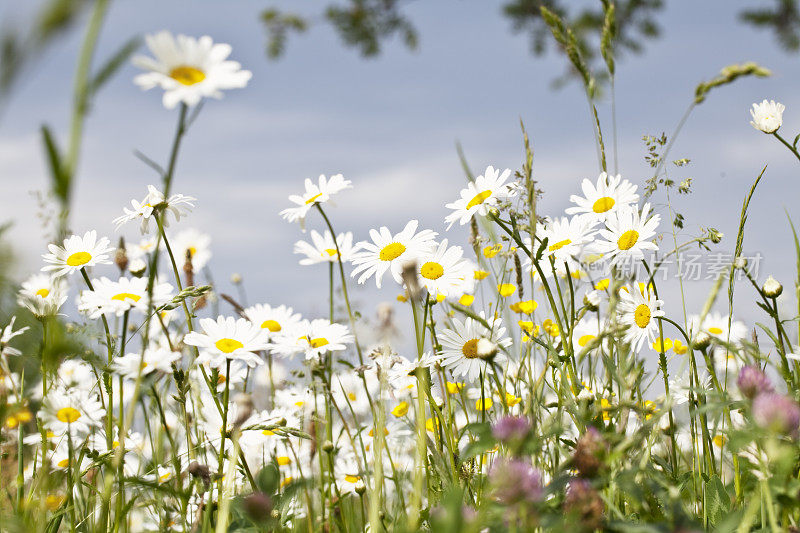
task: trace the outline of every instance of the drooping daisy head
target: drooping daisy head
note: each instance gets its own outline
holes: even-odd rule
[[[650,240],[656,236],[656,231],[661,217],[657,214],[650,216],[650,204],[646,202],[640,214],[637,208],[624,209],[611,214],[606,221],[606,229],[600,230],[599,234],[601,238],[595,242],[594,249],[613,265],[620,265],[627,261],[636,261],[644,258],[644,250],[658,250],[658,246]]]
[[[454,211],[445,218],[449,230],[456,221],[463,225],[468,223],[473,216],[486,216],[490,208],[509,198],[513,197],[516,193],[506,182],[511,174],[511,169],[506,169],[502,172],[489,165],[484,174],[477,177],[474,182],[469,182],[466,188],[461,190],[459,199],[445,206]]]
[[[109,255],[114,250],[109,244],[108,238],[103,237],[98,240],[96,230],[86,232],[83,236],[73,235],[64,240],[63,246],[48,244],[49,253],[43,255],[43,260],[49,264],[43,267],[41,271],[51,271],[54,276],[68,275],[85,268],[100,264],[110,264]]]
[[[303,317],[298,313],[294,313],[293,309],[284,305],[275,307],[265,304],[257,304],[248,308],[244,312],[245,316],[256,326],[267,332],[269,341],[275,336],[284,335],[295,330],[300,323]]]
[[[229,44],[214,43],[209,35],[197,39],[183,35],[173,36],[169,31],[163,31],[157,34],[146,36],[146,44],[155,57],[137,56],[133,58],[133,64],[147,71],[135,77],[134,82],[146,91],[159,85],[164,90],[163,105],[170,110],[180,102],[190,106],[196,105],[205,97],[222,98],[222,90],[245,87],[252,76],[251,71],[243,70],[238,62],[227,60],[232,50]]]
[[[570,196],[570,201],[578,205],[570,207],[564,211],[568,214],[580,215],[592,222],[602,222],[611,214],[629,208],[638,202],[637,186],[622,178],[621,175],[609,175],[605,172],[601,172],[595,184],[588,179],[584,179],[581,185],[583,196],[574,195]]]
[[[299,222],[303,224],[306,215],[311,208],[318,204],[322,204],[330,200],[333,195],[347,188],[352,188],[352,182],[343,178],[342,174],[337,174],[328,178],[324,175],[320,175],[317,184],[310,179],[305,179],[305,192],[301,195],[290,195],[289,199],[295,206],[286,209],[280,212],[280,215],[289,222]]]
[[[760,104],[754,103],[750,112],[753,120],[749,123],[756,129],[768,134],[778,131],[782,124],[782,114],[785,109],[783,104],[777,103],[773,100],[768,101],[765,99]]]
[[[645,342],[648,338],[651,343],[655,341],[658,328],[657,318],[665,315],[662,309],[663,302],[655,297],[651,289],[634,285],[621,288],[619,294],[620,300],[617,309],[621,323],[628,326],[624,336],[624,341],[630,344],[631,348],[637,353]]]
[[[457,318],[453,318],[453,329],[444,329],[440,334],[438,339],[442,347],[439,360],[440,365],[450,370],[456,378],[465,377],[468,381],[473,382],[478,378],[481,371],[485,373],[488,366],[488,360],[492,358],[496,362],[501,362],[506,359],[496,348],[506,347],[511,344],[511,339],[505,336],[506,331],[501,318],[487,319],[482,311],[479,315],[482,321],[467,317],[463,322]],[[483,347],[487,342],[494,346],[495,350],[487,350]]]
[[[298,262],[302,265],[311,265],[321,263],[335,263],[339,261],[340,255],[342,263],[349,262],[352,257],[354,252],[358,250],[358,246],[353,246],[353,234],[350,232],[337,234],[335,243],[332,234],[327,229],[322,236],[317,231],[313,230],[310,232],[312,243],[300,240],[295,243],[294,250],[294,254],[301,254],[305,256]],[[339,252],[337,252],[337,243]]]
[[[198,347],[201,353],[196,360],[198,364],[207,363],[214,367],[220,367],[225,366],[225,360],[241,360],[250,367],[262,364],[262,359],[255,353],[268,347],[268,332],[244,318],[238,318],[219,316],[216,320],[209,318],[200,319],[200,323],[203,333],[195,331],[188,333],[183,340],[185,344]]]
[[[375,275],[376,285],[380,289],[383,276],[388,270],[397,283],[402,283],[401,273],[403,265],[408,261],[415,260],[422,254],[430,250],[435,244],[434,240],[437,233],[430,230],[422,230],[417,234],[418,220],[410,220],[402,231],[394,235],[384,226],[378,230],[370,229],[370,237],[373,242],[363,241],[357,245],[362,249],[352,257],[352,261],[355,267],[352,273],[353,278],[358,276],[358,283],[362,284],[371,276]]]
[[[113,220],[117,230],[127,222],[140,221],[140,230],[143,235],[150,232],[149,226],[154,214],[163,211],[161,222],[164,227],[169,227],[169,218],[165,215],[170,212],[176,221],[190,212],[195,198],[178,194],[173,194],[167,199],[154,185],[149,185],[147,196],[140,202],[135,199],[131,200],[131,209],[123,208],[123,215]]]
[[[18,296],[18,303],[28,309],[37,317],[53,316],[56,314],[67,299],[67,287],[64,278],[60,277],[54,277],[43,274],[35,274],[22,283]]]
[[[92,281],[93,290],[86,290],[81,293],[78,309],[93,318],[97,318],[104,314],[113,314],[120,316],[127,311],[134,310],[144,313],[148,312],[148,278],[120,278],[117,282],[104,277]],[[157,307],[172,299],[172,286],[167,283],[156,282],[153,287],[153,297],[152,306]]]
[[[445,238],[440,244],[420,254],[417,260],[417,273],[421,284],[425,286],[431,296],[436,297],[442,296],[446,297],[455,294],[472,293],[475,282],[473,274],[474,270],[474,265],[463,257],[463,249],[458,246],[448,246],[448,242]]]

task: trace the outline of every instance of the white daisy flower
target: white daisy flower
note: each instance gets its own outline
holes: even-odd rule
[[[566,214],[577,214],[585,217],[592,222],[598,221],[602,222],[611,214],[628,208],[638,203],[639,197],[636,191],[638,187],[627,180],[623,180],[621,175],[609,175],[603,171],[599,176],[595,185],[588,179],[583,179],[581,186],[584,196],[570,195],[570,201],[578,205],[565,209]]]
[[[486,372],[488,365],[488,361],[482,357],[478,348],[479,341],[484,339],[499,347],[508,347],[511,343],[511,339],[505,336],[506,330],[503,326],[502,319],[498,317],[493,320],[486,319],[485,315],[482,311],[479,316],[488,322],[492,329],[487,328],[477,320],[467,317],[463,322],[455,317],[452,322],[454,329],[444,329],[440,334],[438,339],[442,347],[441,354],[438,361],[441,366],[450,369],[456,378],[464,376],[470,381],[474,381],[478,378],[481,371]],[[498,351],[494,358],[494,362],[501,363],[507,358]]]
[[[27,331],[30,327],[23,327],[14,331],[14,327],[16,316],[13,315],[8,325],[4,328],[0,329],[0,353],[5,356],[12,355],[21,355],[20,351],[7,345],[11,340]]]
[[[204,333],[194,331],[187,334],[184,338],[183,343],[200,348],[201,354],[196,361],[200,364],[207,362],[214,367],[225,367],[225,360],[240,360],[252,367],[263,364],[261,358],[254,353],[268,348],[268,335],[266,331],[243,318],[237,319],[230,317],[219,316],[216,320],[205,318],[199,321]]]
[[[619,265],[627,261],[631,262],[644,258],[644,250],[658,250],[658,246],[649,240],[655,236],[660,219],[658,214],[648,217],[650,213],[650,204],[646,202],[640,214],[636,208],[632,208],[618,211],[609,215],[606,221],[606,229],[600,230],[599,234],[601,238],[595,242],[594,247],[596,251],[604,255],[604,259],[609,259],[612,265]]]
[[[148,312],[148,278],[120,278],[117,282],[103,277],[92,281],[94,290],[85,290],[81,292],[78,310],[85,313],[91,318],[98,318],[104,314],[114,314],[121,317],[126,311],[135,310],[144,313]],[[173,295],[171,284],[156,282],[153,287],[153,297],[152,306],[157,307],[171,300]]]
[[[449,230],[457,220],[462,225],[467,224],[474,215],[485,216],[490,208],[509,198],[513,197],[516,193],[506,182],[511,174],[511,169],[505,169],[502,173],[489,165],[484,174],[477,177],[474,182],[469,182],[466,188],[461,190],[459,199],[452,203],[446,204],[446,207],[454,211],[444,218]]]
[[[575,275],[582,272],[580,260],[587,244],[592,242],[596,231],[592,229],[594,222],[580,216],[569,218],[563,217],[553,220],[547,220],[540,236],[542,239],[547,238],[548,245],[543,252],[543,258],[553,257],[556,272],[560,275],[566,275],[566,266],[568,266],[571,273]],[[553,269],[547,260],[541,267],[546,277],[552,276]],[[531,257],[526,257],[524,266],[532,266]],[[535,246],[529,250],[535,253]],[[530,238],[526,242],[530,247]]]
[[[113,252],[113,248],[109,246],[109,240],[105,237],[98,240],[96,231],[92,230],[85,233],[83,237],[73,235],[64,240],[63,247],[52,244],[47,245],[50,253],[43,255],[44,261],[49,264],[43,267],[41,271],[53,271],[54,276],[69,275],[86,267],[90,267],[99,264],[110,264],[109,254]]]
[[[475,281],[473,276],[474,265],[463,258],[463,249],[458,246],[448,247],[448,242],[445,238],[439,245],[419,255],[417,264],[420,283],[424,285],[432,296],[442,295],[447,296],[473,291]]]
[[[351,261],[355,267],[351,275],[355,277],[360,274],[357,283],[362,284],[371,276],[375,275],[376,285],[380,289],[383,275],[388,270],[397,283],[402,283],[401,275],[403,266],[406,262],[415,259],[435,246],[434,240],[438,233],[428,230],[423,230],[416,234],[418,220],[410,220],[402,231],[393,236],[387,227],[383,226],[378,230],[370,229],[370,237],[373,242],[362,241],[358,245],[362,251],[355,253]]]
[[[347,349],[346,345],[354,343],[354,338],[347,326],[329,321],[325,319],[316,319],[311,321],[305,320],[289,331],[273,338],[272,348],[274,353],[285,356],[290,356],[303,351],[307,360],[318,358],[323,354],[332,351],[341,351]]]
[[[278,335],[292,335],[302,321],[302,316],[298,313],[294,313],[293,309],[284,305],[273,307],[266,304],[257,304],[244,310],[244,314],[252,323],[268,332],[269,339]]]
[[[18,294],[18,303],[28,309],[37,317],[54,316],[65,302],[67,298],[67,287],[63,278],[59,277],[54,277],[43,274],[34,274],[23,283]]]
[[[644,292],[636,285],[622,288],[619,293],[620,299],[618,306],[618,313],[621,323],[628,326],[623,340],[630,344],[634,351],[638,352],[647,339],[651,344],[656,340],[658,329],[656,317],[661,317],[665,315],[662,309],[663,301],[656,299],[649,287]]]
[[[345,189],[352,188],[352,182],[344,179],[343,174],[337,174],[328,178],[324,175],[319,175],[318,183],[314,183],[311,179],[305,179],[305,193],[301,195],[290,195],[288,200],[297,205],[295,207],[287,208],[280,212],[280,216],[290,222],[294,222],[298,221],[302,225],[308,211],[317,204],[321,204],[327,202],[335,194]]]
[[[146,256],[155,250],[158,242],[157,236],[145,237],[135,244],[125,241],[125,248],[126,254],[130,261],[132,261],[146,258]]]
[[[171,213],[177,222],[183,216],[187,215],[195,205],[191,202],[197,200],[190,196],[185,196],[181,194],[175,194],[166,199],[162,193],[152,185],[148,185],[148,193],[140,203],[136,199],[131,200],[132,209],[123,208],[124,214],[112,221],[116,226],[116,230],[128,222],[141,219],[140,230],[142,234],[149,233],[149,224],[154,212],[163,209],[165,214],[161,219],[163,227],[168,227],[169,221],[166,213]]]
[[[226,364],[217,368],[218,372],[218,376],[216,382],[216,390],[220,392],[224,391],[226,384],[232,390],[238,385],[245,382],[248,376],[249,367],[244,362],[237,360],[231,361],[230,372],[227,372]],[[205,368],[207,375],[211,378],[213,370],[212,366],[207,361],[201,365]],[[200,370],[193,370],[194,378],[201,383],[205,379]]]
[[[87,435],[92,428],[100,426],[105,410],[95,395],[80,389],[72,389],[68,391],[60,388],[49,391],[44,401],[42,412],[43,425],[57,435],[65,434],[69,430],[72,436],[81,435]]]
[[[181,231],[169,240],[175,259],[179,266],[182,266],[185,261],[188,254],[190,254],[192,262],[193,270],[196,272],[204,268],[212,256],[210,248],[211,242],[210,236],[193,228],[189,228]]]
[[[702,324],[700,324],[700,315],[693,315],[689,317],[688,322],[690,336],[695,337],[698,333],[703,332],[711,336],[712,338],[722,342],[735,344],[740,342],[748,335],[748,328],[743,322],[736,320],[731,320],[730,329],[728,325],[728,315],[714,312],[710,312],[705,317]]]
[[[119,374],[128,379],[136,380],[140,373],[143,375],[148,375],[154,372],[160,372],[166,374],[172,374],[172,363],[181,359],[181,353],[162,348],[156,349],[146,349],[143,356],[141,353],[129,353],[115,359],[112,368]]]
[[[133,63],[140,68],[149,71],[135,77],[134,82],[145,90],[158,86],[164,89],[163,104],[167,109],[173,109],[180,101],[189,106],[197,105],[203,97],[222,98],[221,90],[245,87],[252,76],[251,71],[243,70],[238,62],[227,60],[232,50],[229,44],[214,43],[208,35],[197,39],[183,35],[175,37],[168,31],[163,31],[155,35],[146,35],[146,44],[155,57],[137,56],[133,58]]]
[[[782,114],[785,109],[783,104],[777,103],[773,100],[768,101],[765,99],[760,104],[754,103],[750,112],[753,120],[749,123],[756,129],[768,134],[778,131],[782,124]]]
[[[576,354],[581,352],[584,348],[594,341],[600,335],[600,326],[596,318],[592,317],[584,317],[576,324],[573,330],[573,349]]]
[[[300,240],[295,243],[294,250],[294,254],[302,254],[306,256],[298,262],[302,265],[311,265],[321,263],[334,263],[338,261],[337,252],[337,243],[341,257],[341,261],[345,263],[350,261],[354,253],[358,250],[358,246],[353,246],[353,234],[350,232],[337,234],[335,243],[330,231],[326,230],[322,236],[316,231],[312,230],[310,234],[311,235],[312,243]]]

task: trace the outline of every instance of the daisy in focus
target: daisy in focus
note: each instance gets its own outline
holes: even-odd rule
[[[274,335],[284,335],[289,332],[294,331],[303,319],[299,313],[294,313],[293,309],[284,305],[275,307],[265,304],[257,304],[248,308],[244,312],[245,316],[255,325],[268,332],[269,341]]]
[[[42,414],[42,421],[45,427],[57,435],[63,435],[69,430],[73,436],[78,435],[87,435],[92,429],[100,426],[105,410],[98,399],[91,393],[78,389],[67,390],[59,388],[49,391],[43,405]]]
[[[42,271],[53,271],[52,275],[57,277],[71,274],[85,268],[100,264],[110,264],[109,254],[113,252],[113,248],[109,246],[109,238],[103,237],[98,240],[96,231],[92,230],[85,233],[83,237],[74,234],[63,241],[63,246],[48,244],[49,253],[42,256],[47,265],[43,267]]]
[[[441,354],[438,361],[441,366],[450,370],[456,378],[464,377],[471,382],[476,381],[481,373],[485,374],[490,360],[501,362],[506,358],[496,349],[509,346],[512,342],[510,338],[505,337],[506,330],[503,326],[501,317],[491,321],[487,320],[491,329],[471,317],[467,317],[464,321],[454,318],[452,322],[454,329],[446,329],[441,332],[438,339],[442,347]],[[487,345],[495,347],[487,353],[480,344]],[[481,312],[480,317],[486,321],[485,314]]]
[[[78,309],[92,318],[97,318],[104,314],[113,314],[121,317],[125,312],[135,309],[142,313],[146,313],[148,309],[148,278],[121,278],[116,282],[102,276],[102,278],[93,280],[93,290],[86,290],[81,293]],[[153,306],[157,307],[171,300],[173,287],[169,284],[156,282],[153,287]]]
[[[473,276],[474,266],[463,257],[463,249],[458,246],[448,246],[448,242],[445,238],[441,243],[420,255],[417,263],[419,280],[433,297],[441,295],[446,297],[455,294],[472,293],[475,281]]]
[[[401,275],[403,264],[418,257],[435,246],[435,238],[438,234],[430,230],[422,230],[417,234],[418,220],[411,220],[399,233],[392,235],[388,228],[384,226],[378,230],[370,229],[370,237],[372,242],[363,241],[357,244],[361,251],[353,255],[352,262],[355,267],[352,273],[352,277],[358,276],[358,283],[362,284],[370,277],[375,276],[376,286],[380,289],[383,276],[388,270],[397,284],[402,283]]]
[[[266,331],[244,318],[236,319],[232,317],[219,316],[216,320],[209,318],[199,320],[203,333],[195,331],[190,332],[182,339],[185,344],[198,347],[202,353],[196,360],[198,364],[207,363],[213,367],[224,367],[226,360],[240,360],[251,368],[264,363],[255,352],[265,350],[268,346],[268,335]]]
[[[56,314],[67,299],[67,288],[63,277],[54,277],[43,274],[35,274],[22,283],[18,296],[18,303],[28,309],[37,317],[53,316]]]
[[[238,62],[227,60],[232,50],[231,45],[219,43],[214,44],[210,36],[204,36],[198,39],[183,35],[173,36],[169,31],[163,31],[157,34],[146,36],[146,44],[155,57],[137,56],[133,58],[134,65],[148,71],[135,77],[133,81],[145,91],[158,86],[165,90],[162,100],[164,107],[171,109],[181,102],[189,106],[197,105],[205,97],[222,98],[222,90],[245,87],[252,76],[251,71],[243,70]]]
[[[506,182],[511,174],[511,169],[506,169],[502,172],[489,165],[484,174],[477,177],[474,182],[469,182],[466,188],[461,190],[459,199],[445,206],[454,211],[445,217],[445,221],[448,225],[448,231],[457,220],[462,225],[468,223],[473,216],[486,216],[489,209],[514,196],[516,192],[510,188]]]
[[[163,227],[168,227],[169,220],[165,213],[171,213],[176,222],[189,213],[196,198],[179,194],[175,194],[166,199],[162,193],[152,185],[149,185],[147,194],[141,202],[131,200],[132,209],[123,208],[123,215],[113,220],[117,231],[126,223],[140,219],[140,230],[143,235],[149,233],[149,225],[154,213],[163,210],[165,214],[161,220]]]
[[[584,179],[581,185],[583,196],[571,195],[569,200],[578,205],[567,208],[565,212],[572,215],[581,215],[593,222],[602,222],[611,214],[635,205],[639,201],[639,196],[636,192],[637,186],[624,179],[619,175],[613,176],[604,172],[599,175],[595,185],[588,179]]]
[[[657,317],[663,317],[665,312],[661,309],[663,301],[656,299],[649,287],[643,291],[637,286],[628,286],[621,289],[619,293],[620,299],[618,306],[618,313],[621,323],[628,326],[624,336],[624,341],[630,344],[634,351],[638,352],[647,339],[651,343],[655,342],[658,330]]]
[[[311,265],[321,263],[336,263],[340,258],[343,263],[349,262],[354,254],[359,248],[353,245],[353,236],[352,232],[342,233],[338,234],[335,243],[331,233],[327,229],[322,236],[317,231],[313,230],[310,233],[312,244],[305,241],[297,241],[294,246],[294,253],[306,256],[298,261],[302,265]],[[337,243],[339,252],[337,253]]]
[[[592,230],[594,223],[581,216],[576,216],[569,219],[565,217],[547,221],[542,233],[542,239],[547,238],[547,246],[544,250],[543,257],[553,257],[555,264],[555,270],[559,273],[565,272],[565,263],[569,268],[572,273],[579,272],[580,262],[574,258],[580,258],[585,246],[593,241],[596,230]],[[543,266],[544,275],[549,276],[554,269],[549,266]],[[526,264],[531,264],[531,258],[526,256]]]
[[[760,104],[754,103],[750,111],[752,119],[750,123],[754,128],[765,133],[770,134],[777,132],[782,124],[782,114],[785,109],[785,106],[772,100],[768,101],[765,99]]]
[[[655,214],[650,217],[650,204],[646,202],[641,213],[635,208],[626,209],[609,215],[605,229],[599,231],[600,238],[594,244],[595,250],[609,260],[611,265],[619,265],[627,261],[636,261],[644,258],[644,250],[658,250],[658,246],[649,240],[655,236],[660,220],[660,215]]]
[[[340,174],[332,175],[329,179],[324,175],[320,175],[318,183],[314,183],[311,179],[305,179],[305,193],[301,195],[290,195],[289,200],[297,206],[288,208],[280,212],[280,215],[289,222],[299,222],[303,225],[306,214],[314,205],[325,203],[335,194],[345,189],[352,188],[352,182],[346,179]]]

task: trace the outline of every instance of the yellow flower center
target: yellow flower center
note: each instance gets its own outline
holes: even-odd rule
[[[569,239],[565,239],[549,246],[548,250],[551,252],[557,251],[564,247],[564,246],[569,245],[572,241]]]
[[[50,292],[48,288],[43,288],[36,291],[35,295],[40,297],[43,298],[47,298]]]
[[[89,262],[92,258],[91,253],[81,251],[72,254],[67,258],[66,263],[69,266],[80,266],[84,265]]]
[[[171,476],[171,472],[167,472],[159,476],[159,482],[164,482],[168,480]]]
[[[634,315],[634,319],[637,326],[641,328],[645,328],[650,323],[651,317],[651,312],[649,307],[644,304],[640,304],[636,309]]]
[[[65,459],[60,460],[57,464],[58,467],[63,468],[67,468],[69,465],[69,461],[66,457]]]
[[[276,460],[279,466],[284,466],[292,463],[292,461],[290,457],[286,456],[280,456],[276,458]]]
[[[332,257],[338,254],[335,248],[328,248],[330,249],[325,249],[324,252],[328,254],[329,257]],[[324,253],[323,256],[324,258]]]
[[[305,202],[307,206],[308,205],[314,203],[321,195],[322,197],[322,193],[321,192],[311,197]]]
[[[622,234],[618,240],[618,246],[620,250],[628,250],[634,246],[637,242],[639,237],[639,233],[635,230],[628,230]]]
[[[420,272],[421,276],[427,279],[434,280],[439,278],[444,274],[444,270],[441,264],[434,262],[427,262],[421,266]]]
[[[489,272],[487,271],[479,270],[475,270],[473,274],[474,279],[478,280],[482,280],[489,276]]]
[[[64,423],[72,423],[76,421],[81,417],[81,413],[76,409],[72,407],[65,407],[58,410],[56,414],[56,418],[60,421]]]
[[[723,333],[723,331],[721,328],[715,327],[710,327],[709,329],[708,327],[708,332],[715,335],[719,335]]]
[[[356,394],[352,392],[351,392],[347,394],[347,395],[350,401],[355,401],[357,398]]]
[[[594,212],[599,214],[604,213],[608,211],[614,207],[615,203],[615,199],[605,196],[607,197],[602,197],[595,201],[592,208]]]
[[[170,72],[169,76],[184,85],[190,86],[202,82],[206,77],[205,73],[195,67],[184,65],[173,68]]]
[[[397,258],[405,252],[406,248],[402,243],[393,242],[383,247],[379,254],[380,260],[385,261],[391,261]]]
[[[593,335],[587,334],[582,336],[578,339],[578,342],[579,346],[584,347],[596,337]]]
[[[242,348],[243,344],[239,341],[234,339],[228,338],[223,338],[214,343],[217,349],[224,353],[231,353],[238,349]]]
[[[309,343],[312,348],[319,348],[329,344],[329,341],[325,338],[320,338],[309,339]]]
[[[45,504],[48,510],[55,511],[63,502],[65,498],[59,495],[54,495],[50,494],[45,499]]]
[[[261,323],[261,329],[267,328],[270,332],[278,332],[282,330],[281,325],[277,321],[273,320],[267,320]]]
[[[111,297],[111,300],[124,301],[127,299],[133,300],[133,302],[137,302],[141,299],[140,295],[129,293],[120,293]]]
[[[349,483],[355,484],[356,483],[360,480],[360,477],[358,476],[350,475],[346,475],[344,479]]]
[[[492,192],[491,190],[486,190],[479,193],[466,205],[466,209],[470,209],[478,205],[482,204],[485,200],[491,196]]]
[[[472,339],[463,344],[462,352],[465,357],[470,359],[474,358],[478,358],[477,347],[478,339]]]

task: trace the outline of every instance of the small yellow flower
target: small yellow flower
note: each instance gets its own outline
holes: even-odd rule
[[[502,297],[507,297],[513,295],[516,291],[516,285],[508,283],[498,284],[498,291]]]
[[[488,277],[489,276],[489,272],[488,271],[480,270],[475,270],[473,275],[475,280],[482,280]]]
[[[456,394],[462,390],[464,386],[464,383],[460,382],[447,382],[446,385],[447,390],[449,394]]]
[[[542,324],[542,328],[552,337],[556,337],[560,335],[560,330],[557,324],[550,319],[546,319]]]
[[[469,306],[473,303],[475,298],[474,295],[470,294],[464,294],[459,298],[458,303],[463,306]]]
[[[493,246],[488,246],[483,249],[484,256],[488,258],[492,258],[496,256],[502,249],[502,244],[497,243]]]
[[[409,409],[409,404],[404,401],[399,403],[396,407],[393,408],[391,412],[394,416],[398,418],[402,417],[406,415]]]
[[[404,293],[400,293],[397,297],[397,301],[404,303],[408,301],[407,295]]]
[[[510,393],[506,393],[506,404],[509,408],[518,404],[522,401],[522,397],[517,397],[513,394]]]
[[[688,349],[689,348],[680,341],[681,340],[675,339],[673,343],[673,348],[674,352],[678,355],[682,355],[686,353],[687,353]]]
[[[654,341],[653,345],[653,349],[659,353],[668,351],[673,348],[673,341],[668,338],[664,338],[663,347],[660,338]]]
[[[485,398],[484,400],[478,399],[475,404],[475,408],[479,411],[483,411],[491,409],[493,405],[493,400],[490,398]]]
[[[595,286],[597,290],[604,290],[608,288],[610,284],[610,280],[611,279],[608,278],[601,280],[596,283]]]
[[[608,411],[611,407],[611,405],[609,401],[605,398],[601,398],[601,403],[600,401],[602,412],[602,416],[603,420],[607,422],[611,419],[610,415]]]

